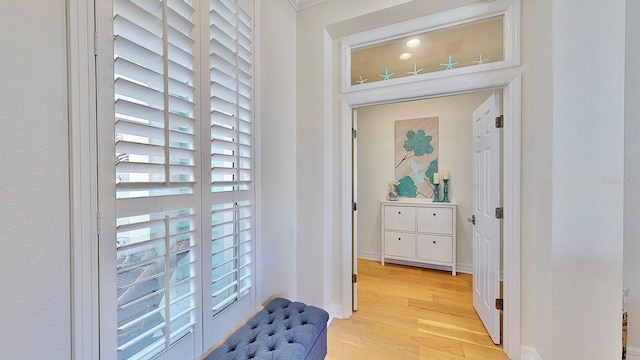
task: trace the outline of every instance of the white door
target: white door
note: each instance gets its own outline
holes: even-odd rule
[[[500,129],[496,128],[496,119],[500,114],[500,98],[498,93],[493,93],[473,114],[473,139],[474,147],[473,174],[474,178],[473,213],[475,220],[473,235],[473,300],[474,307],[492,339],[495,344],[500,344],[500,314],[496,307],[496,299],[500,298],[499,276],[500,266],[500,247],[501,227],[500,220],[496,218],[496,208],[500,206],[500,158],[501,154]]]
[[[358,301],[358,291],[357,276],[358,272],[357,239],[357,166],[357,111],[355,108],[353,111],[352,138],[352,204],[356,204],[356,205],[352,212],[352,289],[352,310],[356,312]]]

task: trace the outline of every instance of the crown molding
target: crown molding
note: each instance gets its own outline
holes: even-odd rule
[[[304,9],[321,3],[326,1],[328,0],[289,0],[289,1],[293,8],[297,11],[303,10]]]

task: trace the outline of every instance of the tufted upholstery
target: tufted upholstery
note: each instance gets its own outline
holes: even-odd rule
[[[263,310],[258,313],[229,337],[226,341],[212,352],[205,360],[243,360],[247,359],[264,360],[320,360],[325,358],[327,349],[326,344],[326,326],[328,319],[327,312],[319,308],[280,298],[275,298]]]

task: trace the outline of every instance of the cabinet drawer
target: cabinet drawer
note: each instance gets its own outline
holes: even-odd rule
[[[435,207],[431,208],[418,208],[418,232],[424,232],[444,234],[453,234],[453,209],[449,208],[438,208]]]
[[[410,231],[416,231],[416,226],[415,222],[416,220],[416,207],[390,206],[385,206],[385,229],[393,230]]]
[[[415,259],[416,247],[416,235],[409,233],[404,233],[389,231],[385,231],[385,244],[384,255],[398,256],[402,257],[411,258]]]
[[[420,234],[418,235],[417,254],[418,260],[423,260],[445,262],[452,262],[452,236],[447,236],[431,235]]]

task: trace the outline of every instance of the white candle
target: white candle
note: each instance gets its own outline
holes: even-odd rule
[[[439,173],[434,173],[433,178],[433,183],[435,184],[439,184],[440,182],[440,177]]]
[[[450,169],[446,168],[444,170],[443,168],[442,175],[442,179],[445,180],[449,180],[450,176],[449,170]]]

